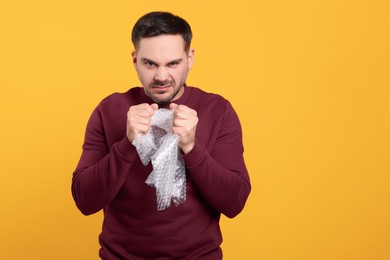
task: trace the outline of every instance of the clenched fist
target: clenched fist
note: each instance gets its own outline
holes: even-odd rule
[[[173,133],[180,135],[179,146],[185,155],[186,154],[191,151],[194,146],[195,142],[195,136],[197,125],[199,120],[197,116],[197,112],[194,110],[184,105],[178,105],[174,103],[170,103],[170,109],[175,111],[173,113],[174,118],[173,127]]]
[[[126,135],[130,142],[133,142],[134,138],[140,133],[145,135],[149,130],[151,126],[151,119],[154,113],[158,108],[158,104],[150,104],[144,103],[142,104],[136,105],[129,108],[127,115],[127,124]]]

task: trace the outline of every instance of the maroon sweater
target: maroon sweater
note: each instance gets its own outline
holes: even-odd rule
[[[167,210],[157,211],[155,189],[144,182],[152,170],[151,164],[143,166],[134,147],[125,136],[126,130],[127,112],[130,106],[142,103],[153,103],[145,94],[142,88],[133,88],[125,93],[116,93],[105,98],[93,112],[87,126],[83,150],[79,163],[73,175],[72,193],[77,206],[83,214],[88,215],[104,209],[104,222],[99,240],[101,247],[99,256],[103,259],[206,259],[214,260],[223,258],[220,246],[222,239],[219,223],[221,213],[231,218],[235,216],[242,210],[250,192],[250,183],[243,157],[242,132],[238,118],[230,103],[219,95],[207,93],[197,88],[186,86],[184,93],[175,103],[185,105],[197,111],[199,119],[196,134],[196,142],[194,148],[187,155],[183,156],[186,167],[187,183],[187,198],[185,202],[176,207],[172,202]]]

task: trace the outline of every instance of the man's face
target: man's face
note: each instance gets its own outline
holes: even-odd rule
[[[181,35],[160,35],[160,36],[144,38],[140,40],[137,50],[133,52],[133,62],[141,83],[147,96],[149,96],[152,100],[158,104],[163,105],[167,104],[177,99],[183,94],[184,90],[183,85],[187,78],[188,73],[192,66],[193,62],[194,50],[186,52],[184,48],[184,41]]]

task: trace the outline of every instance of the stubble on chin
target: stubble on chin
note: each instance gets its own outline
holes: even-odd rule
[[[164,99],[160,99],[157,97],[153,97],[152,95],[151,99],[160,106],[164,106],[169,104],[169,102],[170,104],[173,98],[173,96],[170,96]]]
[[[158,94],[154,94],[150,91],[146,90],[144,90],[147,96],[154,102],[160,106],[164,106],[170,103],[174,98],[178,92],[178,91],[173,93],[168,96],[164,97],[159,97],[159,95]],[[162,92],[161,94],[163,94]]]

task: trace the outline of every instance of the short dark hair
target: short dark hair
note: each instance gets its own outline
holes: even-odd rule
[[[151,37],[162,35],[181,35],[185,43],[184,48],[188,52],[191,43],[192,37],[192,33],[191,28],[187,21],[180,17],[168,12],[150,12],[139,18],[133,28],[132,35],[132,41],[135,48],[138,48],[138,45],[141,39]]]

